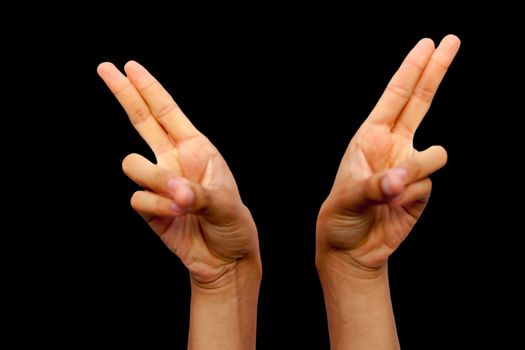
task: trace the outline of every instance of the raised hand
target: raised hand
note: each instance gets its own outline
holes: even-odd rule
[[[417,151],[413,146],[414,135],[430,106],[437,89],[460,46],[460,40],[452,35],[446,36],[436,50],[431,39],[422,39],[408,55],[388,85],[376,106],[352,139],[344,156],[331,192],[320,210],[317,228],[318,256],[325,253],[336,254],[348,262],[364,269],[378,269],[385,265],[388,257],[408,235],[424,209],[431,191],[431,181],[428,176],[445,165],[448,155],[442,146],[433,146],[423,151]]]
[[[145,189],[135,193],[130,201],[132,205],[170,249],[175,253],[189,270],[192,284],[192,298],[189,343],[189,349],[246,349],[255,347],[256,306],[261,276],[261,266],[256,227],[249,211],[242,202],[234,179],[225,161],[209,140],[194,127],[172,98],[149,72],[136,62],[130,61],[125,66],[126,77],[111,63],[99,64],[98,72],[125,110],[135,128],[153,151],[157,161],[156,165],[138,154],[131,154],[123,160],[124,173]]]
[[[399,349],[399,345],[389,292],[387,259],[407,236],[420,216],[430,196],[431,186],[430,175],[446,164],[447,154],[443,147],[434,146],[420,152],[413,148],[414,133],[426,114],[438,87],[460,46],[460,40],[452,35],[446,36],[436,50],[431,39],[422,39],[408,55],[388,85],[376,106],[352,139],[341,163],[331,192],[323,204],[318,217],[316,263],[324,293],[332,349],[380,350]]]
[[[133,125],[155,154],[157,161],[157,166],[138,154],[132,154],[124,159],[123,168],[126,174],[145,189],[134,194],[131,201],[133,208],[145,219],[164,242],[182,261],[189,269],[194,280],[200,283],[214,282],[227,271],[235,266],[239,259],[248,257],[258,259],[258,247],[256,229],[248,209],[243,205],[234,179],[225,161],[209,140],[194,127],[175,102],[154,77],[136,62],[131,61],[125,65],[126,78],[113,64],[104,63],[99,66],[98,72],[126,111]]]

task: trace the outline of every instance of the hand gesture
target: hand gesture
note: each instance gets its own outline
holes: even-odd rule
[[[97,71],[123,107],[133,125],[155,154],[156,164],[137,154],[131,154],[123,160],[123,169],[127,176],[144,188],[133,195],[130,203],[164,242],[181,260],[189,270],[193,282],[204,285],[227,283],[229,273],[242,264],[248,263],[256,271],[260,270],[260,262],[256,227],[249,211],[242,203],[234,178],[222,156],[209,140],[193,126],[172,98],[149,72],[136,62],[130,61],[125,66],[126,77],[112,63],[101,63]]]
[[[422,213],[429,198],[431,190],[430,175],[445,165],[448,155],[442,146],[433,146],[423,151],[414,150],[413,141],[415,132],[428,110],[438,87],[460,46],[460,40],[452,35],[445,37],[436,50],[431,39],[423,39],[413,48],[391,80],[376,106],[352,139],[340,165],[334,185],[319,214],[317,226],[318,259],[322,259],[325,253],[335,255],[347,262],[365,270],[379,269],[385,265],[389,256],[407,236]]]

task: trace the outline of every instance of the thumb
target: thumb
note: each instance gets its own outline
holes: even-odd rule
[[[417,153],[412,157],[399,164],[395,167],[375,174],[365,179],[354,181],[350,181],[346,184],[342,199],[346,210],[355,211],[360,211],[365,210],[368,206],[393,202],[404,193],[408,185],[415,183],[424,179],[445,165],[447,160],[447,154],[444,148],[440,146],[432,146],[426,150]]]
[[[234,197],[230,192],[220,189],[212,189],[206,188],[199,184],[191,182],[185,178],[175,177],[168,180],[168,187],[173,199],[174,210],[180,212],[180,214],[194,214],[204,216],[210,223],[218,225],[224,225],[232,222],[238,215],[238,210],[241,205],[240,201],[236,201]]]
[[[373,205],[384,204],[394,200],[403,192],[407,179],[408,173],[406,169],[401,167],[396,167],[375,174],[365,179],[359,180],[356,182],[351,181],[347,184],[347,188],[341,199],[343,202],[343,209],[351,211],[362,211]]]
[[[363,184],[363,201],[366,204],[377,204],[386,202],[393,199],[402,193],[408,176],[408,171],[404,168],[400,167],[396,167],[374,175],[365,180]]]

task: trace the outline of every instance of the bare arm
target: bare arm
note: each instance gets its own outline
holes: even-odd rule
[[[102,63],[98,69],[98,73],[125,109],[133,125],[155,154],[156,164],[137,154],[132,154],[124,159],[123,170],[131,179],[144,188],[133,195],[131,204],[172,252],[177,255],[190,272],[192,291],[189,341],[188,348],[193,350],[204,349],[255,349],[256,309],[261,273],[261,267],[257,231],[250,212],[242,203],[235,180],[224,159],[210,141],[194,127],[172,98],[149,72],[136,62],[130,61],[125,67],[126,76],[110,63]],[[163,295],[168,308],[171,302],[170,296]]]
[[[430,175],[445,165],[448,155],[442,146],[433,146],[423,151],[414,150],[413,143],[415,131],[427,112],[437,89],[460,46],[459,38],[449,34],[436,49],[430,39],[422,39],[408,55],[388,85],[376,106],[352,139],[343,158],[332,189],[320,211],[317,224],[317,242],[316,261],[325,297],[332,349],[399,349],[388,286],[387,260],[407,236],[424,210],[431,191]]]

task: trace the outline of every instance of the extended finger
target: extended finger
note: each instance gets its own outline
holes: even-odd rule
[[[431,56],[434,50],[434,42],[430,39],[426,38],[419,41],[406,57],[398,70],[392,78],[383,94],[369,116],[368,121],[376,123],[383,123],[391,126],[398,117],[403,108],[412,95],[415,87]]]
[[[160,154],[173,148],[173,144],[169,139],[166,133],[153,117],[149,108],[139,93],[130,81],[111,63],[107,62],[100,64],[97,69],[98,73],[123,107],[133,125],[155,154]]]
[[[443,39],[438,47],[434,52],[427,66],[415,88],[413,94],[395,124],[393,130],[408,137],[413,137],[414,133],[428,111],[439,86],[459,49],[460,45],[460,39],[453,35],[448,35]]]
[[[152,75],[141,65],[134,61],[129,61],[124,68],[130,80],[138,90],[148,105],[156,119],[163,127],[173,139],[175,142],[183,140],[199,134],[198,131],[180,109],[172,97]]]

